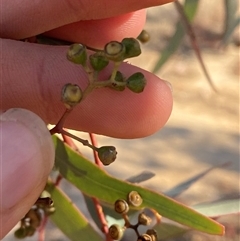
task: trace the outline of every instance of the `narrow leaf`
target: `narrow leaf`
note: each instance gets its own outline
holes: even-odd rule
[[[225,13],[225,28],[223,36],[222,45],[227,44],[229,41],[230,37],[232,34],[235,28],[236,28],[240,21],[240,17],[237,17],[237,13],[239,1],[235,0],[224,0],[225,8],[224,7]]]
[[[152,172],[148,171],[144,171],[134,176],[130,177],[127,179],[125,180],[132,183],[138,183],[148,180],[156,175]]]
[[[221,167],[229,165],[229,162],[228,162],[221,165],[213,167],[210,168],[191,178],[179,184],[168,191],[164,193],[164,194],[173,198],[179,195],[184,191],[188,189],[190,186],[201,178],[214,169],[218,167]]]
[[[56,146],[56,166],[64,177],[78,188],[84,193],[89,196],[95,197],[107,203],[112,204],[119,198],[126,199],[129,192],[134,190],[138,192],[143,199],[143,204],[138,208],[150,208],[155,210],[163,216],[187,226],[208,233],[222,235],[224,232],[224,227],[215,221],[210,219],[203,215],[164,195],[124,181],[119,180],[109,175],[103,170],[98,167],[97,166],[69,148],[70,147],[64,145],[62,141],[56,137],[52,137]],[[63,150],[65,152],[62,156]]]
[[[99,234],[94,230],[86,219],[72,202],[62,191],[51,182],[49,181],[45,189],[51,194],[51,198],[54,200],[54,204],[56,211],[50,217],[51,220],[71,241],[77,241],[81,240],[88,241],[103,241]]]
[[[156,225],[153,227],[157,232],[158,236],[158,240],[162,240],[161,241],[170,239],[171,238],[179,237],[188,231],[190,230],[173,223],[169,223],[161,222],[161,223]]]
[[[168,45],[165,48],[162,52],[160,57],[155,66],[153,70],[153,72],[157,72],[176,51],[179,47],[185,35],[185,30],[181,22],[179,22],[176,24],[176,28],[175,32],[169,41]],[[189,22],[191,22],[193,19],[197,10],[198,4],[198,0],[186,0],[183,7],[184,8],[184,12]]]

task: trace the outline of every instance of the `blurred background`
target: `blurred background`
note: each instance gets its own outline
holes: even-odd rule
[[[213,0],[201,0],[198,5],[196,14],[192,23],[204,62],[218,92],[214,92],[209,85],[197,59],[190,42],[189,36],[185,35],[178,49],[156,73],[161,78],[172,83],[174,103],[172,115],[164,128],[150,137],[134,140],[126,140],[114,139],[102,136],[97,137],[99,145],[115,145],[118,151],[118,158],[114,165],[105,168],[109,173],[121,179],[126,179],[145,170],[155,173],[155,177],[140,184],[160,192],[165,192],[180,183],[212,167],[216,167],[190,186],[190,188],[178,195],[176,199],[190,206],[202,203],[228,199],[239,199],[240,184],[239,178],[239,75],[240,59],[239,55],[240,35],[239,26],[235,28],[226,45],[221,46],[226,23],[225,1]],[[156,65],[175,31],[176,25],[179,21],[179,14],[176,9],[173,3],[149,9],[145,29],[150,33],[150,41],[142,46],[142,55],[129,61],[133,64],[150,71],[156,70]],[[237,241],[240,237],[240,223],[239,214],[234,213],[229,215],[225,215],[218,220],[226,226],[226,235],[222,237],[216,237],[192,231],[184,234],[180,237],[170,239],[168,240],[195,241],[207,240],[216,241]],[[62,186],[87,217],[89,217],[83,198],[73,186],[63,181]],[[61,241],[68,240],[55,226],[49,223],[46,232],[46,240]],[[86,147],[81,147],[81,151],[92,160],[92,153]],[[3,241],[15,240],[12,232]],[[83,138],[88,138],[88,134],[78,133]],[[37,240],[37,236],[25,240]],[[223,163],[229,163],[223,167]],[[239,16],[239,5],[237,12]],[[136,240],[132,236],[131,240]]]

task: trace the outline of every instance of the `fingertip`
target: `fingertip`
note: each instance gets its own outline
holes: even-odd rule
[[[0,236],[4,236],[26,213],[34,203],[43,190],[50,172],[53,166],[54,156],[54,147],[49,133],[44,122],[36,115],[28,110],[20,109],[11,109],[1,115],[0,117],[2,144],[2,167],[1,188],[2,200],[0,212],[1,222],[4,223],[3,229]]]
[[[81,21],[74,23],[69,24],[55,29],[45,33],[45,35],[52,37],[61,39],[73,42],[77,42],[93,47],[98,48],[102,48],[107,43],[114,40],[121,41],[125,37],[137,37],[140,33],[144,26],[146,18],[146,10],[145,9],[130,13],[129,13],[115,17],[107,18],[106,19],[92,20]]]

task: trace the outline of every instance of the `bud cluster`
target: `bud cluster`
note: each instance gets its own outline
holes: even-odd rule
[[[35,204],[21,220],[21,224],[20,228],[15,231],[15,237],[21,239],[28,237],[33,236],[37,228],[39,228],[41,224],[43,217],[51,214],[54,213],[55,209],[53,205],[53,200],[52,202],[51,198],[47,197],[48,198],[39,198],[36,202]]]
[[[152,219],[143,212],[141,212],[138,216],[138,220],[137,224],[132,225],[129,221],[128,213],[130,208],[128,207],[130,206],[137,207],[141,206],[143,201],[141,196],[140,195],[137,191],[131,191],[127,196],[126,200],[122,199],[117,199],[114,205],[114,209],[117,213],[121,214],[125,222],[124,226],[121,226],[117,224],[114,224],[109,227],[109,236],[114,240],[119,240],[123,237],[125,229],[129,228],[133,229],[137,235],[137,241],[157,241],[157,232],[153,229],[149,229],[143,234],[139,234],[138,229],[139,226],[142,225],[147,226],[151,224]]]

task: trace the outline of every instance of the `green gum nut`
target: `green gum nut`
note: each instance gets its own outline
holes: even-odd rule
[[[95,71],[100,71],[106,67],[108,65],[109,61],[106,57],[104,53],[102,52],[97,52],[89,56],[89,60],[92,67]]]
[[[125,59],[135,57],[141,54],[141,50],[139,42],[134,38],[124,38],[122,41],[122,43],[125,47],[126,51],[125,49],[125,55],[124,57]]]
[[[136,73],[130,76],[127,80],[127,87],[132,91],[136,93],[139,93],[143,91],[145,87],[146,83],[146,80],[143,74],[139,72]]]
[[[69,84],[64,85],[64,87],[62,89],[62,93],[61,98],[62,96],[62,102],[65,104],[66,108],[70,109],[71,108],[78,104],[81,101],[82,97],[82,91],[78,85],[67,83]]]
[[[15,237],[19,239],[25,239],[23,238],[27,237],[27,232],[25,228],[21,227],[22,228],[17,229],[14,234]]]
[[[119,91],[123,91],[125,88],[126,84],[123,74],[119,71],[117,71],[116,74],[115,78],[115,82],[112,83],[109,87],[115,90]]]
[[[150,40],[150,36],[148,32],[146,30],[142,30],[138,37],[136,38],[142,43],[146,43]]]
[[[125,46],[120,42],[116,41],[112,41],[108,43],[107,43],[104,48],[104,52],[106,57],[110,60],[114,61],[115,62],[120,62],[124,60],[125,52]]]
[[[113,146],[103,146],[99,148],[98,147],[97,153],[98,151],[98,156],[100,160],[103,164],[104,165],[108,165],[115,161],[116,160],[117,152],[115,147]]]
[[[85,65],[87,60],[87,54],[86,47],[84,45],[80,44],[71,44],[67,53],[67,59],[72,62],[76,64]]]

